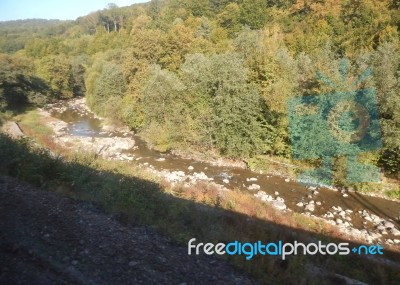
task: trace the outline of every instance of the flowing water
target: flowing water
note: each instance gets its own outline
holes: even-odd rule
[[[150,149],[146,144],[139,136],[120,132],[107,132],[102,129],[102,122],[90,113],[83,113],[79,112],[74,108],[69,107],[61,112],[53,112],[53,116],[68,123],[67,131],[70,135],[96,137],[113,137],[117,136],[122,137],[132,137],[135,141],[137,148],[130,150],[130,154],[139,160],[131,163],[140,163],[146,165],[151,165],[157,170],[182,171],[188,174],[195,172],[204,172],[209,178],[213,178],[216,183],[225,185],[228,188],[237,188],[252,194],[256,193],[260,190],[252,191],[248,190],[248,186],[254,183],[260,186],[262,191],[270,195],[275,196],[275,192],[279,192],[279,197],[283,198],[288,208],[294,211],[301,212],[305,212],[304,207],[295,206],[299,202],[307,203],[311,200],[321,202],[321,205],[315,207],[315,211],[311,213],[316,216],[321,216],[331,209],[332,206],[340,206],[343,210],[350,209],[354,212],[351,216],[353,227],[360,229],[366,229],[371,230],[375,225],[366,222],[357,211],[365,210],[382,218],[392,220],[399,228],[400,207],[400,203],[376,197],[372,197],[355,193],[348,193],[348,197],[343,197],[343,194],[338,191],[322,188],[318,188],[319,195],[310,196],[313,192],[308,188],[303,186],[296,182],[280,177],[257,173],[250,170],[236,167],[230,167],[216,166],[209,163],[196,161],[191,159],[185,159],[169,153],[163,153]],[[251,178],[256,178],[257,181],[247,181]],[[223,179],[228,179],[230,183],[224,183]],[[193,170],[189,170],[189,166],[193,167]],[[390,232],[386,237],[391,237]]]

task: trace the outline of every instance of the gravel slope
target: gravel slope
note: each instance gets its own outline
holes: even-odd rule
[[[140,284],[258,284],[255,280],[236,270],[224,261],[206,256],[188,256],[186,247],[177,246],[166,237],[144,227],[127,226],[106,215],[91,205],[37,189],[8,177],[0,176],[0,284]]]

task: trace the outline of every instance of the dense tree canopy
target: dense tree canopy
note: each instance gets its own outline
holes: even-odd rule
[[[225,156],[240,158],[269,154],[290,158],[292,154],[289,137],[286,104],[290,97],[321,95],[332,91],[331,86],[315,74],[324,74],[333,82],[340,82],[339,58],[348,57],[347,82],[355,81],[364,70],[371,68],[372,76],[360,83],[357,88],[376,88],[383,139],[383,146],[375,160],[388,174],[400,176],[400,82],[399,32],[400,22],[398,1],[390,0],[373,1],[343,0],[271,0],[267,1],[231,0],[153,0],[147,3],[120,8],[111,3],[104,9],[68,22],[35,20],[0,23],[0,94],[2,110],[11,109],[21,105],[38,104],[52,98],[68,98],[85,95],[91,108],[97,113],[122,121],[143,134],[147,141],[160,149],[187,148],[216,151]]]

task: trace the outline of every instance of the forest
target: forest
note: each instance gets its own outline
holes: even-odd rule
[[[104,9],[71,21],[25,20],[0,23],[0,120],[29,108],[39,106],[55,100],[86,96],[89,107],[98,115],[123,123],[139,133],[151,146],[162,151],[178,150],[216,153],[224,157],[246,161],[250,164],[261,164],[264,157],[293,158],[288,125],[287,100],[293,97],[326,94],[335,90],[316,74],[324,74],[334,83],[341,82],[340,63],[345,58],[347,63],[346,85],[351,86],[368,67],[372,74],[357,85],[356,89],[371,88],[376,90],[382,136],[382,148],[362,155],[362,159],[379,167],[386,176],[396,179],[400,179],[400,2],[396,0],[153,0],[147,3],[120,8],[111,3]],[[339,158],[335,163],[338,170],[345,167]],[[343,177],[336,177],[338,185],[345,183]],[[318,164],[318,160],[310,160],[309,164]]]

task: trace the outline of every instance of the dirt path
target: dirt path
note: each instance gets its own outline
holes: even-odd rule
[[[237,271],[225,262],[211,257],[188,256],[186,248],[175,245],[167,238],[145,227],[126,226],[106,215],[90,204],[76,201],[34,188],[8,177],[0,176],[0,284],[131,284],[258,284],[243,273]]]

